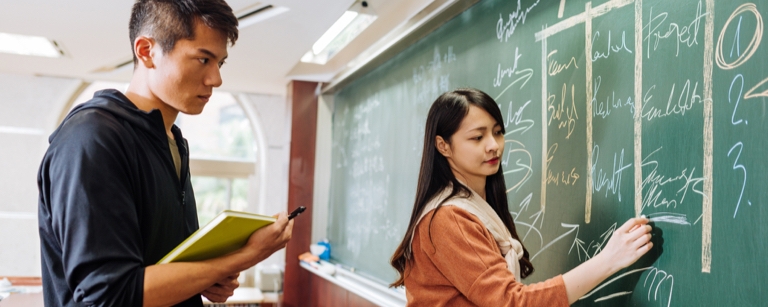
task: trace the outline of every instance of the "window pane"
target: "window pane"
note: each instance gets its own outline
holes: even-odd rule
[[[230,209],[235,210],[242,211],[246,211],[248,206],[247,198],[248,192],[248,185],[249,181],[246,179],[234,179],[232,184],[233,188],[233,191],[231,200]]]
[[[222,211],[228,209],[229,193],[229,179],[223,178],[193,176],[191,179],[197,205],[198,219],[201,226],[206,224]]]
[[[247,210],[248,205],[247,200],[249,179],[233,179],[213,177],[196,176],[191,178],[197,204],[198,219],[201,226],[206,224],[222,211],[228,209],[242,211]],[[232,189],[230,190],[230,183]]]
[[[198,115],[179,114],[176,123],[182,130],[184,136],[188,141],[192,158],[205,159],[230,159],[254,161],[256,148],[249,120],[232,95],[224,92],[214,92],[202,113]]]

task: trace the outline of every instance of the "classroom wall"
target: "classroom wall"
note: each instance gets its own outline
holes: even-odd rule
[[[0,276],[40,276],[39,241],[37,227],[37,193],[36,176],[40,161],[47,147],[47,137],[55,128],[55,124],[72,92],[79,86],[80,81],[71,79],[0,74],[0,138]]]

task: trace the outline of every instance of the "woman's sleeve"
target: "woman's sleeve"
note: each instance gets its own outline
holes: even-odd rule
[[[565,286],[561,275],[540,283],[525,285],[515,280],[514,275],[508,270],[505,259],[501,255],[492,236],[478,218],[465,210],[454,206],[446,206],[438,209],[431,222],[432,239],[427,233],[420,234],[422,248],[438,270],[469,300],[478,306],[569,306]],[[425,232],[431,227],[424,227]]]

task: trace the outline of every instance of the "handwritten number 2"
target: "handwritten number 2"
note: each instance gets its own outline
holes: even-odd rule
[[[747,173],[746,169],[743,165],[739,164],[739,160],[741,153],[743,149],[743,142],[738,142],[730,149],[728,153],[728,157],[730,157],[733,150],[737,147],[739,147],[738,152],[734,161],[733,168],[731,169],[735,170],[740,169],[744,174],[744,178],[742,187],[738,202],[733,216],[734,219],[738,211],[743,195],[746,184],[747,177]]]
[[[735,119],[736,113],[738,108],[743,90],[744,84],[744,78],[742,74],[737,74],[734,78],[729,89],[729,94],[728,96],[729,100],[729,104],[731,101],[731,97],[732,97],[731,93],[733,89],[735,83],[737,79],[741,79],[741,85],[738,96],[736,96],[736,100],[734,109],[732,115],[732,124],[735,125],[739,124],[743,121],[746,126],[747,122],[748,121],[740,119],[736,120]]]

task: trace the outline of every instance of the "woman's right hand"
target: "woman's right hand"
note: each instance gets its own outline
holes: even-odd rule
[[[614,231],[608,242],[599,254],[585,262],[563,275],[566,290],[569,303],[572,304],[607,278],[624,268],[632,264],[649,251],[653,246],[651,239],[649,220],[645,216],[637,218],[632,218]]]
[[[650,221],[644,216],[630,219],[617,229],[613,233],[607,244],[600,253],[603,259],[612,265],[613,272],[618,271],[636,262],[641,256],[645,254],[653,247],[653,243],[650,242],[651,236],[650,232],[652,228],[648,223]]]

